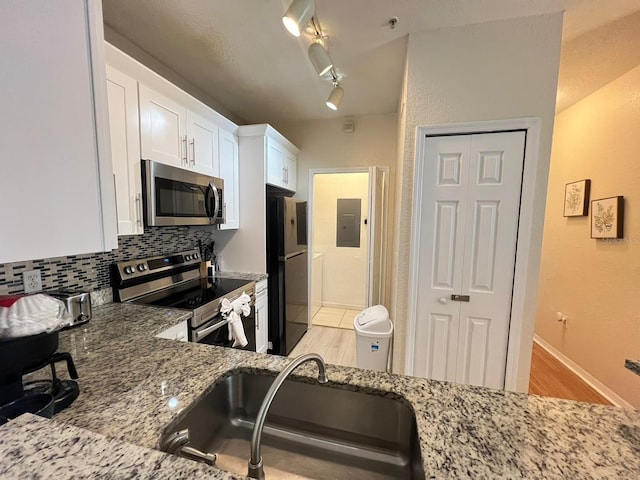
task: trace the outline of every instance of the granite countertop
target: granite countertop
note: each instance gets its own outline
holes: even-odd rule
[[[269,276],[267,274],[255,273],[228,272],[216,272],[214,277],[225,278],[232,278],[243,279],[258,282],[262,280],[266,280]]]
[[[171,471],[162,468],[188,468],[185,464],[161,460],[167,455],[155,451],[144,465],[137,460],[149,449],[157,448],[162,432],[186,408],[233,371],[257,371],[277,374],[289,361],[282,357],[154,338],[155,334],[184,319],[185,312],[126,304],[109,304],[95,309],[94,317],[85,327],[62,333],[60,349],[70,351],[78,367],[81,395],[71,406],[48,421],[60,433],[49,435],[32,428],[32,417],[0,427],[0,439],[8,431],[25,440],[21,454],[48,470],[46,455],[33,453],[43,445],[51,445],[59,464],[97,434],[105,444],[104,455],[114,459],[103,468],[117,468],[122,478],[161,478],[159,471],[171,477]],[[327,371],[332,387],[367,391],[401,399],[410,405],[416,414],[424,468],[428,478],[637,478],[640,471],[640,413],[615,408],[460,385],[344,367],[329,365]],[[4,439],[0,444],[1,465],[18,458]],[[299,377],[314,378],[315,365],[306,364],[295,371]],[[241,478],[210,467],[197,467],[210,469],[213,478]],[[126,456],[121,453],[118,441],[126,442]],[[42,435],[48,438],[41,444],[36,440]],[[75,448],[66,440],[73,435]],[[171,397],[177,398],[177,405],[167,399]]]

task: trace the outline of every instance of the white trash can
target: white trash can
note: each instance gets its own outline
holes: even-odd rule
[[[354,318],[354,327],[356,334],[356,345],[357,367],[362,368],[382,371],[386,371],[389,352],[390,341],[393,331],[393,325],[389,317],[387,309],[382,305],[375,305],[364,310]]]

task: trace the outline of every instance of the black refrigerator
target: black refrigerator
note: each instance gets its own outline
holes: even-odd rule
[[[267,195],[267,262],[268,284],[269,340],[273,346],[269,353],[288,355],[307,330],[309,309],[308,290],[307,217],[307,202],[283,196]]]

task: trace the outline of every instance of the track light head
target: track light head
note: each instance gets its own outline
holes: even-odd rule
[[[309,46],[308,52],[309,58],[319,76],[322,76],[329,72],[333,67],[333,63],[328,53],[318,39]]]
[[[294,0],[291,4],[282,19],[282,21],[287,30],[294,36],[299,37],[302,31],[309,22],[315,13],[315,0]]]
[[[333,110],[337,110],[341,102],[344,95],[344,91],[342,87],[335,81],[334,86],[326,102],[327,107]]]

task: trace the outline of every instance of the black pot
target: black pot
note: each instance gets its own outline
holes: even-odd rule
[[[0,340],[0,378],[16,372],[21,375],[40,365],[52,355],[57,350],[59,342],[58,331],[56,331],[5,340]]]
[[[57,349],[59,340],[58,331],[5,340],[0,340],[0,405],[19,398],[23,396],[22,376],[42,366],[45,361],[52,356]]]
[[[50,418],[54,415],[54,399],[52,395],[43,393],[37,393],[39,394],[27,395],[5,405],[0,406],[0,418],[5,418],[9,420],[16,418],[25,413],[29,413],[41,416],[41,417]]]

